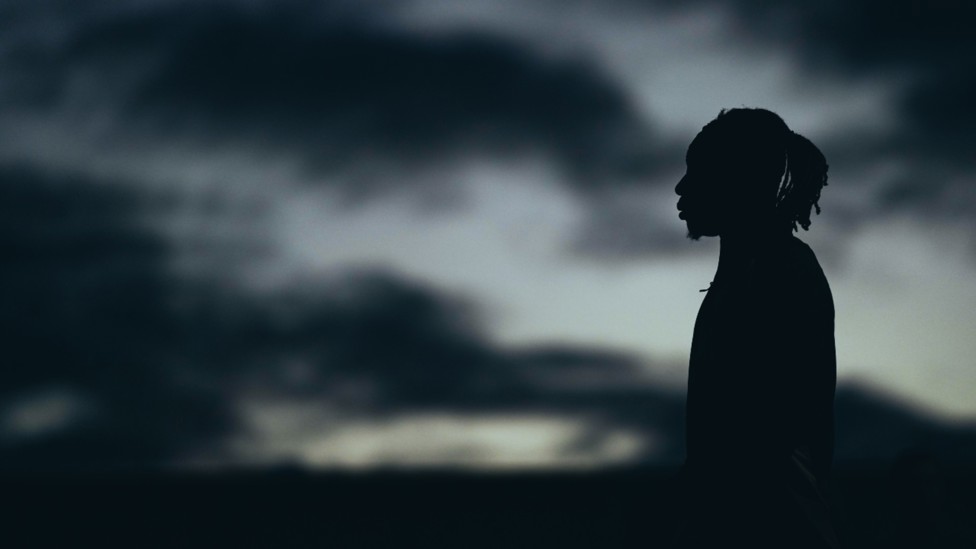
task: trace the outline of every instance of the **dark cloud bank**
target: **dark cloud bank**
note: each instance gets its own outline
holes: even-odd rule
[[[547,412],[563,416],[597,419],[598,427],[578,443],[600,445],[605,427],[628,427],[657,441],[637,462],[674,463],[682,458],[683,397],[646,375],[644,359],[613,350],[555,345],[515,348],[501,347],[486,337],[476,304],[385,272],[353,271],[325,281],[305,281],[271,294],[250,294],[207,279],[182,275],[171,267],[176,244],[144,222],[151,200],[123,185],[38,170],[25,164],[0,167],[5,268],[0,278],[5,365],[0,372],[0,407],[4,429],[0,439],[0,464],[5,469],[76,469],[177,464],[204,454],[228,465],[235,462],[222,443],[243,428],[235,408],[240,398],[257,393],[279,400],[319,398],[358,413],[383,418],[410,411],[436,410],[462,415],[489,412]],[[950,462],[976,458],[976,430],[970,425],[952,426],[909,409],[865,387],[843,387],[838,394],[838,461],[884,460],[915,444]],[[41,423],[44,398],[75,403],[59,416]]]
[[[630,93],[591,59],[546,54],[509,38],[471,31],[425,35],[407,32],[385,22],[378,11],[341,2],[309,3],[212,2],[186,3],[61,5],[60,10],[24,8],[8,19],[13,29],[0,60],[7,76],[0,115],[43,116],[56,112],[108,158],[122,150],[179,147],[199,156],[237,150],[257,159],[298,161],[309,178],[337,188],[349,199],[383,198],[391,191],[421,192],[427,198],[443,190],[443,167],[480,158],[502,163],[544,158],[590,212],[577,237],[570,237],[571,249],[584,255],[622,259],[668,249],[682,235],[671,226],[652,220],[612,196],[616,191],[645,187],[680,166],[684,147],[661,135],[636,107]]]
[[[636,111],[628,94],[591,62],[541,55],[516,42],[485,34],[467,33],[427,36],[398,31],[366,9],[358,10],[340,2],[312,3],[173,2],[150,7],[92,10],[76,24],[63,13],[33,18],[36,33],[12,39],[3,64],[16,83],[7,89],[8,106],[30,112],[76,104],[94,112],[109,111],[116,125],[107,132],[129,139],[196,144],[205,152],[226,145],[250,147],[260,154],[297,154],[310,171],[327,174],[361,171],[377,163],[381,178],[354,178],[347,191],[362,194],[417,181],[397,174],[471,155],[510,160],[538,152],[550,157],[576,188],[610,185],[646,173],[661,160],[650,128]]]

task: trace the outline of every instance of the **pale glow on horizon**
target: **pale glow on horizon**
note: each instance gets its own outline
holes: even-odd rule
[[[250,401],[243,408],[249,436],[232,445],[240,459],[248,463],[292,463],[306,466],[361,470],[390,467],[455,467],[465,469],[527,469],[540,468],[587,469],[631,462],[640,454],[653,449],[654,441],[635,431],[617,427],[607,427],[585,416],[542,413],[499,413],[413,412],[382,419],[338,413],[319,403],[298,404]]]

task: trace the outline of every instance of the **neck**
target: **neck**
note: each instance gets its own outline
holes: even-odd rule
[[[720,248],[719,261],[715,279],[720,280],[748,276],[754,269],[757,259],[771,249],[780,246],[792,237],[792,232],[775,230],[751,228],[732,231],[728,231],[720,235]]]

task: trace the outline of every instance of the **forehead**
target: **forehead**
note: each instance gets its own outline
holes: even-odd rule
[[[686,164],[698,163],[715,156],[717,143],[714,133],[703,130],[696,135],[690,144],[686,152]]]

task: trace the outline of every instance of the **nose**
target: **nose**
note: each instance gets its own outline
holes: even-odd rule
[[[686,180],[687,182],[687,174],[680,179],[675,188],[675,193],[680,196],[683,194],[685,189],[687,185]]]

